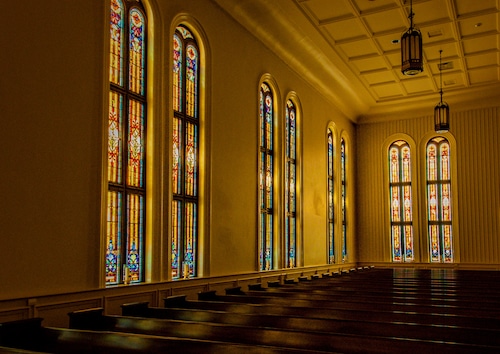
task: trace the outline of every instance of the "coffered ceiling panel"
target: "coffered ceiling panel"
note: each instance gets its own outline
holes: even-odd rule
[[[363,25],[362,22],[355,18],[350,18],[352,19],[347,19],[333,22],[326,24],[322,26],[323,30],[324,31],[329,34],[330,38],[335,42],[348,41],[354,41],[357,39],[368,38],[366,35],[366,30]],[[345,28],[350,28],[350,31],[345,31]]]
[[[406,76],[401,73],[400,37],[410,26],[410,0],[211,0],[218,3],[238,21],[253,33],[263,33],[255,29],[265,28],[267,36],[256,36],[304,77],[314,81],[314,86],[324,88],[324,95],[333,99],[348,116],[365,117],[378,114],[386,109],[392,112],[413,102],[420,105],[425,101],[433,102],[439,99],[440,83],[439,57],[442,50],[442,78],[444,95],[448,103],[471,101],[488,96],[500,98],[500,29],[499,0],[412,0],[413,24],[422,32],[424,60],[424,72],[414,76]]]

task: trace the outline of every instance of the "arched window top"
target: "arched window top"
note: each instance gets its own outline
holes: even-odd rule
[[[273,110],[274,100],[273,96],[273,92],[271,88],[267,83],[263,82],[260,87],[261,103],[263,110],[264,108],[264,113],[271,114],[272,116]]]
[[[437,137],[430,140],[427,145],[427,180],[450,180],[450,145],[447,139],[443,137]],[[438,164],[438,157],[439,159],[439,167]]]
[[[410,148],[410,150],[415,150],[417,145],[416,144],[414,140],[410,135],[399,133],[392,135],[385,139],[383,146],[384,150],[383,154],[385,155],[387,151],[387,149],[389,149],[391,145],[395,145],[399,146],[403,144],[407,144]]]
[[[145,58],[146,60],[145,52],[145,17],[142,11],[136,7],[130,8],[129,40],[129,89],[133,92],[144,96],[145,86]]]
[[[338,129],[334,122],[329,122],[327,126],[327,131],[331,131],[331,132],[334,137],[334,140],[338,133]]]
[[[332,177],[333,177],[333,168],[334,148],[334,134],[331,128],[327,128],[327,143],[328,163],[328,175]]]
[[[126,84],[129,90],[134,93],[145,96],[146,50],[146,16],[143,8],[141,2],[137,2],[127,9],[127,4],[120,0],[111,0],[110,27],[110,67],[109,76],[110,82],[123,88]],[[125,76],[125,61],[128,61],[128,76]],[[126,21],[128,26],[128,33],[126,37],[125,33]],[[124,81],[126,77],[128,84]],[[127,51],[123,48],[128,47]]]
[[[199,96],[200,58],[198,44],[187,27],[183,25],[178,25],[173,36],[173,89],[174,93],[173,100],[174,111],[181,113],[185,113],[189,117],[198,119],[199,113]]]
[[[389,148],[392,149],[390,148],[398,147],[398,148],[402,146],[408,146],[409,148],[409,145],[407,141],[403,140],[396,140],[398,141],[394,141]]]
[[[398,140],[393,143],[389,148],[389,158],[390,170],[389,179],[390,183],[407,182],[411,182],[411,166],[410,164],[411,160],[410,147],[407,141],[402,140]]]
[[[273,100],[273,94],[270,87],[267,83],[262,83],[260,90],[260,115],[262,120],[261,125],[261,146],[267,149],[273,149],[273,122],[274,117],[273,106],[274,108]]]
[[[296,120],[297,114],[296,107],[294,103],[291,99],[288,99],[286,103],[286,119],[285,126],[286,134],[286,139],[285,143],[286,147],[286,157],[291,159],[295,159],[296,155],[296,125],[297,121]]]
[[[182,35],[183,39],[193,39],[194,41],[194,38],[192,34],[185,26],[181,25],[180,25],[176,27],[176,30]]]
[[[125,9],[122,0],[111,0],[110,33],[110,76],[109,78],[111,82],[120,86],[123,86],[123,60],[124,52],[123,54],[124,36],[123,34],[124,30],[124,25],[123,21]]]
[[[266,95],[263,96],[268,96],[272,101],[270,102],[272,106],[274,112],[275,112],[281,109],[282,105],[280,92],[277,84],[274,78],[269,74],[264,74],[261,78],[259,82],[259,92]]]

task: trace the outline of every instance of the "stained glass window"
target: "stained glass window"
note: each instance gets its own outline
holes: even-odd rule
[[[411,156],[410,145],[405,141],[399,140],[390,145],[388,153],[389,165],[389,179],[390,207],[392,258],[392,262],[410,262],[414,260],[412,205]]]
[[[173,164],[172,169],[172,191],[173,195],[172,206],[171,270],[173,279],[197,277],[198,263],[197,249],[198,235],[198,213],[199,132],[199,98],[200,62],[199,49],[196,41],[189,29],[183,26],[178,26],[173,37],[173,103],[174,113],[172,135],[173,150],[172,155]]]
[[[109,75],[110,85],[108,119],[108,173],[107,218],[106,285],[120,284],[126,281],[139,282],[143,281],[144,267],[145,198],[146,192],[145,184],[146,108],[145,81],[146,69],[146,17],[141,2],[137,1],[132,5],[121,0],[111,0],[110,33],[110,62]]]
[[[342,138],[340,144],[341,176],[341,202],[342,224],[342,262],[347,262],[347,224],[346,201],[346,192],[347,194],[346,187],[346,148],[345,139]]]
[[[285,167],[285,235],[286,267],[292,268],[297,266],[297,261],[296,257],[297,249],[296,212],[296,113],[296,107],[292,100],[287,100],[286,107],[285,132],[285,156],[286,160]]]
[[[327,169],[328,173],[327,177],[328,191],[328,197],[327,195],[328,203],[328,263],[331,264],[335,263],[334,231],[334,167],[334,138],[332,130],[328,128],[327,135],[327,148],[328,158],[327,162],[328,164]]]
[[[443,137],[435,137],[427,143],[426,153],[427,197],[428,229],[430,262],[453,263],[452,221],[451,200],[450,148],[450,143]]]
[[[260,96],[260,111],[259,118],[260,120],[259,171],[259,270],[269,270],[274,268],[273,261],[273,196],[274,185],[273,140],[273,125],[274,121],[273,100],[273,94],[270,88],[266,83],[262,83],[260,89],[259,98]]]

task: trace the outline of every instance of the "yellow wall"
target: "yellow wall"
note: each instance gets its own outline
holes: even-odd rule
[[[72,2],[52,0],[45,2],[13,2],[6,7],[5,25],[11,29],[3,41],[1,58],[0,110],[2,142],[0,229],[2,255],[0,259],[0,298],[6,298],[41,292],[64,291],[97,287],[99,275],[96,271],[101,259],[95,251],[99,249],[100,201],[100,188],[102,97],[102,55],[104,23],[103,18],[103,7],[98,1]]]
[[[500,111],[499,107],[454,111],[451,105],[450,133],[456,142],[451,154],[452,167],[457,168],[452,178],[456,183],[452,191],[456,255],[460,262],[460,266],[477,267],[498,267],[500,260],[500,162],[498,144],[500,137]],[[433,133],[433,116],[426,116],[413,119],[359,125],[357,131],[358,152],[357,157],[357,187],[358,253],[360,262],[381,263],[390,261],[390,231],[388,227],[388,193],[384,186],[384,172],[387,168],[387,159],[384,144],[391,135],[398,133],[408,134],[415,142],[417,151],[412,151],[412,159],[420,158],[420,162],[416,165],[418,182],[413,185],[418,231],[416,238],[417,262],[427,263],[425,192],[425,167],[422,163],[424,158],[424,144]]]
[[[41,2],[10,2],[4,18],[6,28],[14,29],[4,39],[4,53],[0,58],[1,76],[0,95],[3,149],[0,180],[2,198],[0,215],[2,255],[0,259],[0,300],[102,288],[103,256],[102,218],[103,160],[103,139],[105,132],[107,86],[106,53],[108,29],[107,6],[100,0],[78,2],[50,0]],[[150,1],[148,5],[154,45],[150,49],[155,61],[149,68],[156,75],[150,82],[150,89],[154,96],[154,107],[150,108],[154,142],[152,151],[154,197],[150,205],[152,235],[148,273],[151,281],[168,280],[168,225],[170,221],[168,209],[169,182],[160,183],[169,172],[168,154],[161,154],[162,147],[169,146],[162,136],[168,136],[169,84],[170,42],[174,19],[194,20],[207,40],[206,126],[208,139],[207,174],[210,183],[207,187],[207,241],[205,245],[205,274],[213,276],[254,272],[257,268],[257,193],[258,83],[263,74],[269,73],[278,85],[281,104],[290,91],[294,91],[300,100],[302,110],[300,136],[303,154],[298,160],[302,167],[302,216],[304,255],[304,266],[324,265],[326,261],[326,128],[331,121],[349,137],[351,165],[350,174],[354,178],[355,144],[354,125],[329,102],[256,39],[210,1],[176,0],[172,1]],[[350,242],[354,248],[354,199],[352,198]],[[349,261],[356,262],[353,250]]]

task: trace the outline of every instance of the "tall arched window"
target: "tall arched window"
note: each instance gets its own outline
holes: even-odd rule
[[[274,268],[273,259],[273,230],[274,226],[273,217],[274,164],[273,155],[273,141],[274,137],[273,126],[274,121],[273,100],[273,93],[269,85],[262,83],[260,87],[259,95],[260,103],[260,124],[259,165],[259,270],[269,270]]]
[[[199,48],[193,34],[184,26],[178,26],[173,37],[173,106],[174,110],[172,136],[173,145],[172,190],[172,212],[171,267],[173,279],[193,277],[197,276],[198,268],[198,248],[199,220],[198,216],[199,208],[198,192],[199,188],[199,133],[199,105],[200,59]]]
[[[327,173],[328,196],[327,195],[328,203],[328,263],[331,264],[335,263],[334,231],[334,139],[333,132],[330,128],[327,131],[327,164],[328,164],[327,168],[328,174]]]
[[[448,140],[440,136],[432,139],[427,143],[426,152],[427,199],[429,248],[430,256],[430,262],[437,262],[452,263],[454,256],[453,252],[452,225],[451,196],[450,152],[450,145]]]
[[[286,103],[285,132],[285,219],[285,233],[286,267],[292,268],[297,266],[297,242],[296,219],[296,183],[297,179],[296,148],[296,118],[297,116],[296,107],[293,101],[289,99]]]
[[[410,262],[414,260],[413,231],[412,208],[412,179],[410,146],[406,141],[398,140],[391,144],[388,151],[389,173],[390,210],[392,257],[392,262]]]
[[[108,154],[107,233],[106,268],[106,285],[118,284],[125,281],[142,282],[144,275],[144,253],[145,209],[146,188],[145,184],[146,108],[146,15],[140,1],[111,0],[110,39],[110,59],[109,78],[110,82],[108,128]]]
[[[345,139],[341,138],[340,148],[341,170],[341,201],[342,223],[342,261],[345,262],[347,261],[347,223],[346,200],[347,195],[346,184],[346,146]]]

